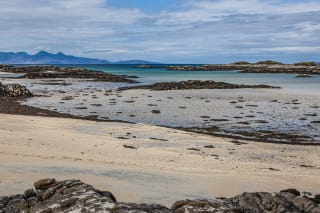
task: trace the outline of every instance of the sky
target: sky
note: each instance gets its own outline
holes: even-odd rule
[[[166,63],[225,63],[244,60],[252,62],[262,60],[275,60],[289,63],[301,61],[320,61],[320,0],[193,0],[9,0],[1,0],[0,5],[0,52],[18,52],[23,51],[33,54],[41,50],[55,53],[60,52],[71,55],[105,59],[113,61],[133,59],[141,59]]]

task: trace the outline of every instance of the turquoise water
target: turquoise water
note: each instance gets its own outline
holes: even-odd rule
[[[162,68],[136,68],[135,65],[65,65],[62,67],[73,66],[113,73],[113,74],[122,75],[137,76],[139,77],[138,81],[142,83],[151,83],[169,81],[196,80],[211,80],[242,84],[264,84],[283,87],[282,88],[287,92],[311,93],[316,94],[320,94],[320,76],[314,76],[311,78],[296,78],[296,74],[288,74],[282,73],[278,74],[264,73],[241,73],[238,71],[189,71],[173,71]]]

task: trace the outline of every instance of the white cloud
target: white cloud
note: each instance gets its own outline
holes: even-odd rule
[[[68,54],[72,54],[97,57],[115,60],[130,58],[138,58],[178,62],[183,59],[191,61],[196,56],[205,60],[217,58],[221,55],[236,54],[241,55],[246,54],[250,57],[254,54],[261,56],[272,52],[281,56],[285,54],[312,54],[316,57],[320,57],[317,52],[320,42],[318,38],[320,33],[320,1],[305,1],[293,2],[277,0],[266,1],[262,0],[194,0],[185,2],[179,10],[148,14],[139,9],[110,7],[105,0],[11,0],[9,1],[0,1],[0,45],[3,51],[25,51],[34,52],[42,49],[55,52],[62,51]]]

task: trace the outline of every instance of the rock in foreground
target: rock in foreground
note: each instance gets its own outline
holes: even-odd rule
[[[178,90],[197,89],[230,89],[251,88],[280,88],[267,85],[252,85],[234,84],[222,82],[217,82],[210,80],[205,81],[195,80],[187,80],[189,81],[173,82],[165,82],[157,83],[150,85],[144,85],[129,87],[124,87],[119,90],[137,89],[141,89],[162,90]]]
[[[28,212],[33,213],[37,212],[42,213],[71,212],[82,212],[89,213],[93,212],[134,213],[181,213],[188,212],[192,213],[215,212],[233,212],[237,213],[254,212],[297,212],[316,213],[320,212],[320,200],[318,195],[312,198],[311,197],[301,196],[299,191],[292,189],[284,190],[279,193],[268,193],[264,192],[256,193],[247,193],[231,198],[222,198],[210,200],[188,200],[178,201],[174,203],[171,209],[161,205],[153,204],[146,204],[124,203],[117,202],[112,193],[105,191],[101,191],[93,187],[78,180],[57,181],[54,179],[44,179],[36,182],[33,189],[26,190],[23,195],[17,195],[6,197],[0,197],[0,213]]]
[[[0,81],[0,97],[31,97],[32,95],[32,93],[25,87],[18,84],[13,84],[3,85]]]

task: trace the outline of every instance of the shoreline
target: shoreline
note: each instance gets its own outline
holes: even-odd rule
[[[86,78],[91,71],[80,68],[60,68],[52,66],[19,67],[3,66],[5,70],[19,73],[24,70],[32,76],[26,78],[6,79],[6,83],[16,83],[25,85],[33,91],[37,97],[25,99],[25,104],[20,104],[16,101],[10,103],[15,107],[9,107],[8,99],[2,103],[3,112],[37,115],[41,114],[59,117],[66,117],[109,122],[113,121],[137,123],[146,123],[159,126],[178,128],[199,133],[238,139],[245,139],[271,143],[278,143],[316,145],[320,137],[315,131],[305,133],[299,128],[287,129],[286,124],[275,119],[275,117],[268,116],[270,109],[275,108],[279,112],[277,117],[287,113],[283,109],[289,109],[297,112],[294,119],[301,123],[304,129],[309,125],[315,130],[319,129],[318,122],[318,114],[313,109],[319,108],[318,103],[312,99],[310,95],[300,95],[299,98],[292,94],[282,95],[271,90],[281,88],[264,84],[252,85],[224,83],[226,82],[191,80],[187,81],[154,83],[149,85],[128,86],[128,84],[113,84],[101,82],[95,83]],[[57,69],[66,71],[63,78],[48,77],[47,75],[57,74]],[[107,78],[111,76],[111,81],[122,79],[126,82],[125,76],[121,76],[105,73]],[[168,114],[167,120],[163,119],[155,122],[157,114]],[[230,95],[225,89],[234,89],[238,97]],[[95,70],[92,75],[99,78],[101,72]],[[177,123],[169,123],[172,116],[178,119]],[[258,93],[267,97],[268,101],[259,98]],[[252,96],[242,88],[252,89]],[[193,105],[201,102],[201,109]],[[160,102],[165,102],[173,107],[168,107]],[[192,116],[184,118],[186,113]],[[214,90],[221,90],[221,95]],[[226,113],[223,109],[227,109],[231,112]],[[268,94],[274,93],[274,98]],[[151,98],[156,95],[159,99]],[[79,79],[73,78],[75,74]],[[174,99],[177,101],[171,101],[167,99]],[[179,93],[184,99],[179,98]],[[242,98],[245,93],[247,98]],[[26,105],[33,106],[29,109]],[[265,88],[269,92],[263,92]],[[218,110],[212,110],[214,106]],[[283,119],[291,119],[287,116]],[[228,95],[222,98],[223,94]],[[129,96],[130,92],[134,95]],[[277,127],[273,128],[274,123]],[[215,98],[218,95],[222,97]]]
[[[315,194],[319,193],[320,183],[316,177],[320,177],[319,156],[319,146],[310,146],[306,143],[295,144],[259,142],[255,139],[231,138],[227,136],[192,132],[186,128],[164,127],[160,125],[138,123],[141,116],[145,119],[148,115],[154,121],[160,121],[166,117],[173,118],[175,114],[183,116],[181,122],[187,125],[189,121],[206,123],[226,120],[223,109],[227,109],[228,119],[237,119],[234,124],[245,124],[245,121],[262,122],[260,113],[274,113],[274,107],[285,107],[284,112],[294,108],[298,110],[300,106],[303,115],[307,113],[307,122],[315,121],[314,109],[319,106],[313,97],[281,95],[268,89],[245,89],[233,91],[218,90],[190,90],[188,85],[182,87],[188,89],[175,91],[129,90],[119,91],[111,89],[114,85],[86,83],[78,79],[55,79],[54,81],[46,79],[10,79],[5,82],[23,84],[35,92],[36,96],[30,99],[22,98],[0,98],[0,195],[16,194],[31,186],[35,180],[47,177],[51,177],[62,180],[78,178],[101,189],[113,192],[120,201],[127,202],[150,203],[156,202],[167,206],[180,199],[205,199],[217,197],[228,197],[245,192],[268,191],[279,191],[286,188],[295,188]],[[112,106],[117,114],[103,119],[98,118],[105,109],[112,110]],[[112,120],[112,118],[126,119],[126,115],[133,119],[129,122]],[[55,105],[59,102],[72,112],[60,109]],[[30,106],[23,104],[26,100]],[[247,120],[241,122],[240,117]]]
[[[207,198],[221,196],[231,196],[247,191],[278,191],[285,188],[296,188],[316,193],[320,186],[317,180],[320,170],[317,166],[319,147],[313,147],[301,145],[294,146],[281,144],[272,144],[260,143],[242,140],[243,144],[235,144],[229,139],[196,134],[183,131],[147,125],[88,121],[63,118],[55,118],[0,114],[0,132],[2,136],[0,145],[1,159],[0,167],[1,173],[0,194],[4,195],[17,193],[26,188],[36,180],[45,177],[53,177],[59,179],[72,179],[76,177],[99,188],[110,190],[122,201],[133,202],[153,202],[158,199],[160,204],[171,204],[174,200],[189,198]],[[126,148],[125,145],[129,145],[137,149]],[[226,184],[230,187],[221,187]],[[166,195],[160,198],[159,194]]]

